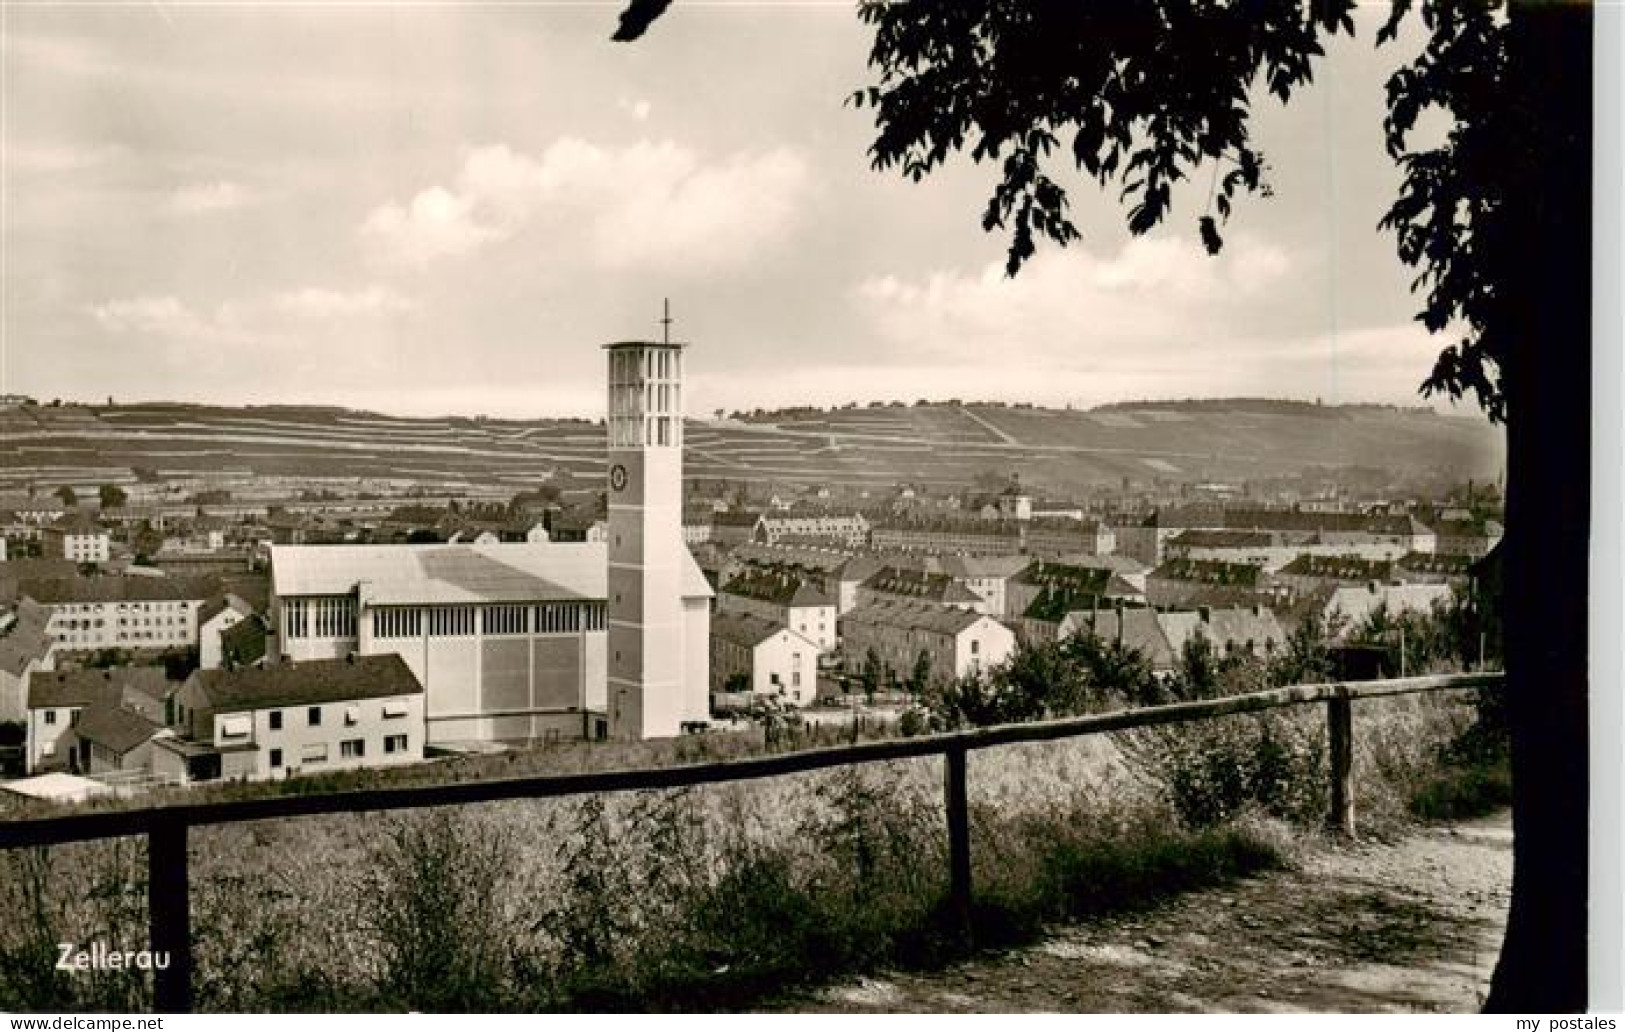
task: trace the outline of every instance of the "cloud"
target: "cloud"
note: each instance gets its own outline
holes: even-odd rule
[[[1210,258],[1195,241],[1172,236],[1130,239],[1116,254],[1100,256],[1080,248],[1042,251],[1014,279],[1005,275],[1000,261],[976,270],[942,269],[914,278],[885,275],[866,278],[853,291],[861,317],[903,355],[985,361],[998,354],[1006,361],[1086,363],[1128,347],[1131,360],[1186,359],[1201,337],[1224,334],[1237,317],[1279,287],[1291,265],[1291,257],[1276,244],[1238,235],[1219,259]]]
[[[0,163],[12,174],[56,175],[101,167],[129,157],[130,151],[123,146],[108,144],[84,144],[30,143],[9,141],[6,146],[0,149]]]
[[[270,302],[277,311],[302,319],[393,317],[414,311],[419,307],[417,302],[388,287],[373,285],[361,290],[348,292],[309,288],[278,294]]]
[[[196,338],[210,335],[214,328],[210,320],[194,311],[174,296],[143,296],[134,298],[111,300],[91,307],[91,315],[103,329],[116,334],[158,335],[185,338]]]
[[[229,180],[219,180],[211,182],[190,184],[177,189],[171,196],[170,205],[173,210],[185,214],[204,214],[241,208],[258,198],[255,191]]]
[[[432,185],[405,203],[387,203],[368,214],[361,232],[378,256],[413,267],[468,254],[527,232],[541,234],[551,240],[582,241],[585,258],[608,270],[715,271],[747,264],[785,241],[796,226],[814,182],[805,156],[785,147],[708,159],[676,143],[643,141],[620,148],[602,147],[576,138],[562,138],[534,158],[498,144],[468,151],[453,186]]]
[[[909,399],[950,384],[984,383],[990,395],[1055,403],[1070,401],[1089,404],[1128,397],[1177,397],[1264,393],[1343,400],[1414,401],[1416,386],[1440,346],[1413,322],[1327,330],[1321,318],[1300,323],[1279,314],[1297,301],[1297,258],[1282,247],[1257,237],[1236,235],[1218,259],[1207,256],[1196,241],[1174,236],[1132,239],[1116,252],[1100,255],[1080,249],[1041,252],[1014,280],[1005,276],[1000,262],[978,270],[944,269],[913,277],[885,275],[865,279],[851,291],[861,327],[878,338],[893,362],[867,377],[876,389]],[[798,385],[819,382],[810,371],[798,373]],[[834,386],[839,370],[825,378]]]
[[[651,102],[645,99],[630,100],[623,98],[617,102],[617,107],[636,121],[642,122],[647,120],[652,110]]]
[[[363,236],[390,257],[407,265],[423,265],[438,259],[466,254],[493,240],[505,238],[510,232],[499,227],[479,225],[473,218],[473,198],[458,196],[440,187],[434,187],[418,193],[407,206],[387,205],[372,211],[362,227]]]

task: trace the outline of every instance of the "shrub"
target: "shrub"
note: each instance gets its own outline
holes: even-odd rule
[[[436,810],[388,821],[380,843],[370,851],[368,872],[362,880],[360,919],[376,938],[381,969],[378,987],[384,998],[420,1010],[439,1012],[494,1009],[504,1000],[508,957],[504,951],[516,932],[503,905],[509,874],[517,855],[508,832],[452,811]]]
[[[1255,809],[1276,818],[1306,825],[1324,818],[1329,791],[1325,735],[1315,713],[1277,711],[1228,717],[1123,733],[1117,737],[1132,765],[1161,789],[1180,821],[1188,828],[1210,828]]]

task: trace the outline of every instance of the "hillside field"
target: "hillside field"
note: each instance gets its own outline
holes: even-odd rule
[[[1381,406],[1319,406],[1296,403],[1234,400],[1130,403],[1080,411],[954,403],[768,413],[740,419],[688,421],[685,472],[689,478],[782,483],[885,486],[904,480],[927,486],[964,485],[980,473],[1019,474],[1029,482],[1072,488],[1135,482],[1255,481],[1351,467],[1386,471],[1397,479],[1434,477],[1495,479],[1505,453],[1501,432],[1479,418]],[[0,411],[0,487],[130,481],[137,466],[169,478],[214,473],[322,477],[358,477],[522,487],[564,470],[589,482],[603,476],[605,445],[602,425],[580,420],[411,419],[329,408],[275,407],[226,408],[161,402],[104,407],[24,406]]]

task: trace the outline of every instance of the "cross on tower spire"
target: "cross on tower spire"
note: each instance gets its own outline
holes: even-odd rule
[[[665,298],[663,304],[663,316],[659,321],[662,325],[663,343],[670,344],[670,327],[674,320],[670,313],[670,307],[669,298]]]

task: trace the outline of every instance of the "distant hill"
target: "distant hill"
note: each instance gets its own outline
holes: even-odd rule
[[[1082,411],[999,405],[950,403],[757,413],[736,419],[688,422],[686,472],[690,478],[842,484],[965,484],[980,474],[1019,474],[1035,483],[1074,487],[1130,481],[1258,481],[1353,467],[1387,472],[1395,478],[1493,479],[1503,466],[1501,433],[1478,419],[1379,405],[1330,406],[1266,399],[1126,402]],[[344,476],[527,485],[563,469],[591,481],[603,475],[605,443],[602,424],[582,420],[414,419],[327,407],[217,407],[174,403],[103,406],[18,406],[0,411],[0,487],[78,477],[90,483],[138,467],[164,476],[224,471],[262,475]]]

